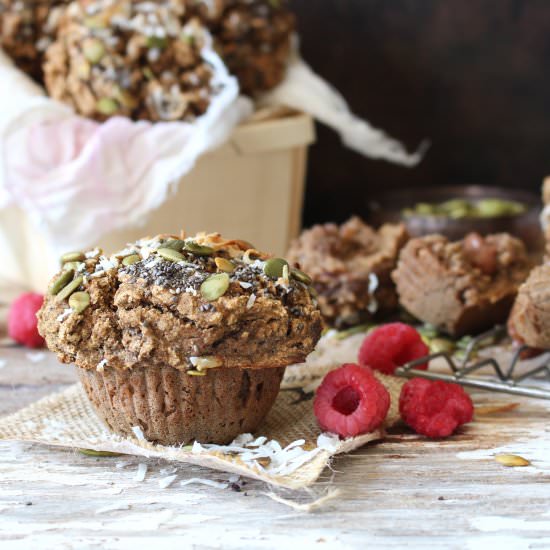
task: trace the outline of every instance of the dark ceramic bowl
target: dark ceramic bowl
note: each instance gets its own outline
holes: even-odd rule
[[[379,196],[368,204],[369,212],[367,219],[372,225],[378,226],[388,222],[404,222],[413,237],[437,233],[447,236],[451,240],[459,240],[472,231],[485,235],[493,233],[506,232],[516,236],[523,240],[530,252],[537,253],[544,248],[544,239],[540,228],[539,217],[541,209],[540,199],[537,195],[525,191],[494,187],[471,185],[463,186],[446,186],[400,190]],[[440,203],[453,199],[468,199],[474,201],[487,198],[498,198],[523,203],[526,207],[526,211],[520,214],[494,217],[467,217],[456,219],[446,217],[415,214],[402,215],[405,208],[412,208],[419,203]]]

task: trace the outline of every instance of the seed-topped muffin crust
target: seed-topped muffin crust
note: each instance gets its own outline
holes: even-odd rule
[[[201,374],[209,368],[228,367],[262,368],[283,366],[302,361],[313,349],[321,333],[321,317],[311,291],[309,277],[280,258],[272,258],[243,241],[223,239],[219,234],[199,234],[190,239],[166,235],[141,240],[108,257],[99,250],[69,253],[62,258],[63,268],[53,279],[43,307],[39,314],[39,329],[51,350],[55,351],[62,362],[73,363],[82,368],[101,370],[107,367],[125,370],[156,365],[166,365],[191,374]]]
[[[58,24],[61,19],[68,0],[0,0],[0,45],[15,62],[17,66],[30,75],[37,79],[41,79],[42,73],[41,68],[44,52],[54,39]]]
[[[69,104],[80,114],[99,120],[118,115],[154,121],[192,120],[207,110],[214,87],[214,71],[210,63],[203,57],[203,48],[208,39],[206,29],[197,18],[188,19],[185,4],[178,0],[137,1],[125,0],[80,0],[69,4],[56,40],[47,50],[44,67],[46,87],[53,98]]]

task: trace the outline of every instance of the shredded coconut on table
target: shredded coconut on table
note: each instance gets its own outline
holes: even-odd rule
[[[144,463],[140,463],[133,479],[137,482],[141,482],[144,481],[147,472],[148,466]]]
[[[223,482],[218,482],[205,478],[191,478],[180,482],[180,486],[184,486],[192,484],[200,484],[205,485],[216,488],[223,489],[227,488],[230,484]]]
[[[33,363],[37,363],[43,361],[47,355],[43,352],[28,352],[27,354],[26,352],[26,357],[29,361]]]
[[[226,454],[234,454],[247,465],[269,474],[283,476],[291,474],[303,465],[311,460],[320,452],[327,449],[329,438],[321,440],[323,447],[318,446],[311,450],[306,450],[302,447],[305,443],[304,439],[296,440],[283,448],[277,440],[269,440],[262,436],[255,439],[251,434],[241,434],[229,445],[202,444],[195,442],[192,448],[192,452],[198,454],[210,451],[214,451]],[[265,466],[260,463],[261,459],[268,459],[269,463]]]
[[[175,474],[159,479],[158,483],[159,487],[159,488],[164,489],[168,488],[175,480],[177,478],[177,474]]]

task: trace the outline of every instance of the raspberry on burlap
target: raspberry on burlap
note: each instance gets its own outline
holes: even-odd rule
[[[328,373],[317,390],[314,405],[314,413],[321,428],[344,437],[351,437],[370,432],[379,427],[386,417],[390,404],[390,396],[387,390],[374,376],[370,369],[354,364],[346,364],[341,367]]]

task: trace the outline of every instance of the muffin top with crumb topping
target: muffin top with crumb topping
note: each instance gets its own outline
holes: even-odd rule
[[[321,319],[309,277],[281,258],[275,258],[258,251],[245,241],[224,239],[218,234],[199,234],[191,238],[164,235],[140,240],[109,256],[104,255],[100,249],[65,254],[61,259],[62,268],[52,281],[42,309],[38,314],[40,331],[52,351],[56,352],[60,360],[83,368],[100,370],[106,366],[124,369],[154,365],[168,365],[181,370],[201,372],[209,368],[228,367],[279,367],[302,361],[312,351],[320,336]]]

